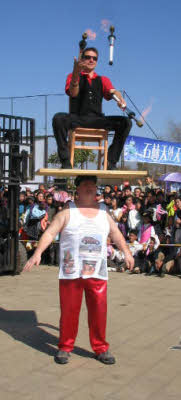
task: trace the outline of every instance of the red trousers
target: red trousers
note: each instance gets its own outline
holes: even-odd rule
[[[107,310],[107,281],[93,278],[84,279],[80,278],[74,280],[62,279],[59,280],[60,304],[61,313],[60,324],[60,337],[58,347],[62,350],[70,353],[73,349],[78,330],[79,316],[82,302],[83,292],[85,290],[85,296],[88,313],[88,320],[90,344],[94,352],[97,354],[107,351],[109,344],[105,341],[106,332]]]

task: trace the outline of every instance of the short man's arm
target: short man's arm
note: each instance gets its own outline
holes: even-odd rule
[[[119,230],[117,226],[110,215],[107,212],[108,219],[110,226],[110,232],[109,236],[111,237],[112,241],[116,246],[116,247],[124,253],[125,261],[126,264],[128,269],[132,270],[134,266],[134,259],[130,251],[129,247],[128,247],[124,238],[122,234]]]
[[[50,245],[57,234],[62,231],[62,230],[68,221],[69,211],[70,210],[66,209],[56,214],[53,220],[46,231],[43,234],[40,239],[38,243],[38,245],[32,257],[29,259],[24,268],[24,270],[30,270],[34,265],[38,266],[40,263],[42,254],[49,245]]]

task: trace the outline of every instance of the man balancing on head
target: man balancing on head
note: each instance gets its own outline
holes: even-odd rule
[[[58,148],[58,153],[63,169],[71,168],[67,138],[69,129],[78,127],[102,129],[106,129],[115,132],[113,141],[108,150],[108,169],[113,171],[116,167],[116,164],[119,160],[124,144],[132,125],[131,121],[128,117],[120,116],[105,116],[102,112],[102,102],[103,98],[110,101],[114,93],[119,99],[118,105],[121,109],[125,107],[126,103],[120,92],[116,90],[109,79],[104,76],[98,76],[95,71],[98,58],[98,53],[97,49],[92,47],[86,49],[82,52],[82,56],[78,60],[74,60],[73,72],[68,75],[65,89],[66,93],[70,98],[70,107],[69,114],[63,113],[57,113],[53,118],[53,128]]]
[[[70,354],[73,349],[78,330],[79,315],[82,301],[83,292],[85,291],[85,295],[88,314],[89,335],[92,348],[95,353],[98,360],[106,364],[115,364],[115,359],[109,351],[109,345],[106,339],[107,295],[107,281],[108,277],[107,266],[107,238],[108,234],[116,245],[124,254],[127,267],[132,271],[134,264],[134,260],[126,243],[124,238],[111,217],[107,211],[104,203],[97,203],[95,199],[96,195],[96,176],[78,176],[75,180],[75,184],[77,188],[78,198],[75,202],[71,202],[67,203],[63,210],[56,214],[56,216],[42,236],[34,253],[25,266],[24,270],[30,270],[33,265],[39,265],[41,260],[41,254],[50,244],[53,240],[58,232],[61,232],[60,241],[60,266],[59,279],[61,316],[60,321],[60,336],[58,345],[59,350],[55,358],[56,362],[62,364],[68,363]]]

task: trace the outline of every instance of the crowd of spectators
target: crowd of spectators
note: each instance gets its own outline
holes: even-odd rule
[[[136,186],[131,186],[127,180],[120,186],[107,185],[97,187],[96,202],[104,202],[107,206],[112,217],[125,238],[135,260],[135,266],[132,273],[144,273],[148,275],[154,274],[161,277],[166,273],[171,274],[181,274],[181,268],[181,227],[181,193],[169,192],[165,193],[163,189],[155,184],[151,177],[146,177],[145,182],[138,180]],[[19,238],[25,245],[28,255],[31,256],[35,248],[40,237],[51,222],[55,214],[62,209],[67,201],[72,201],[77,195],[75,190],[64,191],[55,186],[46,189],[44,184],[40,184],[38,190],[32,191],[28,187],[20,192],[19,201]],[[122,272],[126,271],[126,266],[124,262],[124,256],[115,246],[108,237],[107,249],[108,265],[109,271],[117,271]],[[55,240],[43,254],[42,263],[50,265],[58,265],[59,261],[58,246],[59,237],[57,236]],[[3,233],[3,229],[7,229],[8,214],[7,210],[8,188],[0,190],[0,226],[1,234]]]
[[[133,189],[127,180],[121,187],[106,185],[104,191],[98,190],[96,198],[98,202],[105,202],[108,207],[112,217],[125,238],[135,261],[135,266],[132,273],[144,273],[149,276],[154,274],[159,277],[163,277],[166,273],[171,274],[181,274],[181,241],[181,193],[169,192],[164,192],[164,190],[153,182],[152,178],[148,176],[145,180],[145,184],[139,180]],[[108,269],[111,271],[117,271],[124,272],[126,268],[123,255],[108,238]]]

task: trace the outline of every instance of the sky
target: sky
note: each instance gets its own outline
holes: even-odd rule
[[[90,2],[70,0],[65,1],[57,0],[32,0],[28,2],[24,0],[7,0],[1,3],[1,21],[0,25],[1,49],[0,107],[2,113],[10,114],[12,109],[11,102],[3,97],[29,96],[39,94],[56,94],[48,98],[48,134],[52,133],[51,122],[53,115],[58,111],[68,112],[68,99],[64,92],[65,82],[67,74],[72,71],[74,56],[78,56],[79,50],[79,42],[84,31],[88,29],[92,31],[94,40],[88,39],[87,44],[99,48],[99,61],[96,70],[98,74],[108,76],[117,89],[124,89],[141,112],[148,108],[150,111],[145,118],[160,139],[167,140],[168,126],[170,119],[178,125],[181,121],[180,107],[181,103],[180,77],[181,71],[181,0],[154,0],[150,1],[140,0],[113,0],[94,0]],[[36,118],[36,134],[45,134],[45,119],[44,97],[17,99],[13,101],[13,114]],[[114,63],[111,67],[108,63],[109,55],[108,32],[110,25],[114,25],[116,38],[114,49]],[[146,125],[140,129],[134,123],[131,133],[134,135],[154,138],[153,134]],[[103,108],[106,115],[119,115],[120,111],[113,100],[104,103]],[[106,21],[106,26],[103,30],[102,21]],[[127,101],[129,108],[135,108]],[[57,97],[58,92],[63,95]]]

